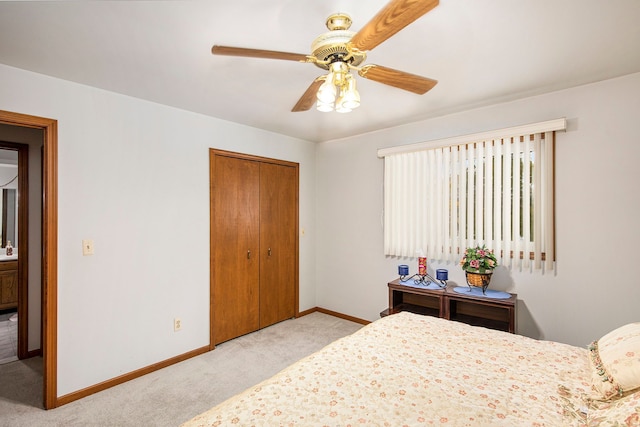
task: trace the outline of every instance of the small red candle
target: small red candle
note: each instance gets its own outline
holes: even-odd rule
[[[418,260],[418,274],[422,276],[425,276],[427,273],[427,261],[426,257],[419,257]]]

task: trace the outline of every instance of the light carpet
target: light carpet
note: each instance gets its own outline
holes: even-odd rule
[[[270,377],[296,361],[322,348],[331,342],[358,330],[363,325],[317,312],[297,319],[292,319],[218,345],[215,350],[49,411],[42,410],[42,358],[37,358],[0,365],[0,426],[177,426],[204,411],[251,386]]]

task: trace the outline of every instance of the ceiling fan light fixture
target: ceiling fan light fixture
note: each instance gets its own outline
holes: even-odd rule
[[[319,100],[318,100],[316,104],[316,109],[321,112],[330,112],[334,110],[334,104],[332,103],[325,103]]]
[[[333,73],[329,73],[326,77],[325,82],[319,87],[317,94],[317,100],[322,103],[327,104],[334,104],[337,94],[337,89],[334,83],[334,77]]]
[[[330,73],[324,77],[324,82],[319,88],[316,95],[317,101],[316,107],[319,111],[326,112],[334,110],[338,112],[349,112],[360,105],[360,97],[356,87],[356,83],[354,78],[349,72],[349,67],[345,62],[337,61],[330,65]]]
[[[360,106],[360,96],[356,88],[356,82],[354,78],[349,74],[347,80],[346,89],[342,91],[342,95],[337,103],[342,107],[351,110],[356,108]]]

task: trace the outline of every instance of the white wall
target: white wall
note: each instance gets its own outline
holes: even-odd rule
[[[58,396],[64,395],[209,344],[209,195],[208,148],[217,148],[292,161],[300,163],[300,225],[308,231],[300,239],[300,310],[315,307],[314,261],[315,195],[315,144],[116,94],[0,65],[0,109],[58,120],[59,239],[58,244]],[[95,255],[82,257],[81,239],[94,239]],[[180,332],[173,332],[173,317],[181,317],[183,326]]]
[[[382,194],[383,160],[377,158],[376,149],[566,117],[570,123],[568,131],[557,135],[556,154],[556,192],[557,272],[549,274],[510,271],[503,268],[495,272],[491,285],[494,289],[507,290],[518,294],[518,332],[525,335],[583,346],[614,328],[628,322],[639,321],[640,286],[635,258],[640,237],[639,213],[640,209],[640,145],[638,137],[640,133],[640,73],[517,101],[445,116],[361,136],[319,145],[317,159],[317,293],[319,306],[374,321],[388,304],[387,282],[397,277],[397,264],[409,262],[414,273],[416,260],[398,259],[384,256],[382,246]],[[448,268],[453,283],[464,284],[464,275],[457,264],[438,264],[431,259],[430,272],[439,267]]]

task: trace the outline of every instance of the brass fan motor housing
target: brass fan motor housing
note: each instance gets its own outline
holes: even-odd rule
[[[311,46],[311,54],[316,60],[314,64],[323,69],[328,70],[331,62],[341,61],[356,66],[362,63],[366,58],[366,53],[351,48],[349,44],[351,39],[356,33],[348,30],[352,22],[350,17],[343,13],[337,13],[327,17],[326,26],[330,31],[321,35],[314,40]]]

